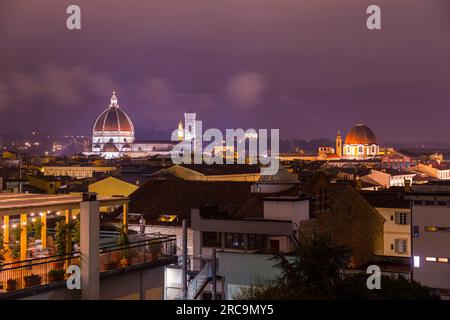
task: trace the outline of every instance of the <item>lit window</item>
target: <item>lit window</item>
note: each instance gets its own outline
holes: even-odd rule
[[[435,232],[437,231],[437,227],[433,226],[426,226],[425,229],[425,231],[430,232]]]
[[[414,256],[414,266],[415,268],[419,268],[420,266],[420,257],[418,256]]]
[[[436,257],[426,257],[425,260],[429,262],[436,262],[437,258],[436,260]]]
[[[444,263],[448,263],[448,258],[438,258],[438,262]]]

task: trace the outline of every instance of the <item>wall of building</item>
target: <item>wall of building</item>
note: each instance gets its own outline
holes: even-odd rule
[[[439,288],[450,289],[450,263],[446,262],[439,262],[438,259],[442,258],[450,260],[450,232],[441,231],[439,232],[431,232],[425,231],[425,227],[442,227],[446,228],[450,227],[450,207],[446,206],[424,205],[413,205],[412,210],[412,225],[418,229],[418,237],[413,237],[413,254],[414,258],[413,279],[420,282],[424,285],[434,288]],[[427,261],[427,258],[436,258],[436,261]]]
[[[100,279],[100,299],[105,300],[138,300],[142,297],[143,300],[162,300],[164,287],[164,266],[131,271],[124,273],[106,276]],[[70,290],[63,286],[59,286],[53,290],[46,292],[33,295],[29,297],[23,298],[23,300],[78,300],[81,298],[79,290]]]
[[[384,218],[369,204],[352,188],[348,188],[348,190],[334,203],[332,208],[326,212],[318,213],[317,218],[308,222],[303,224],[305,228],[330,233],[333,238],[337,243],[345,245],[353,250],[353,264],[356,266],[371,262],[374,254],[379,255],[383,254],[384,241],[383,230]]]
[[[309,219],[309,200],[305,199],[288,201],[279,199],[281,200],[264,200],[264,219],[283,220],[289,221],[294,223],[298,225],[299,221]]]
[[[69,176],[75,178],[91,178],[94,172],[100,172],[104,173],[111,172],[117,169],[114,167],[95,167],[89,166],[91,167],[73,166],[42,166],[41,171],[44,175],[55,176]]]
[[[280,275],[280,270],[274,266],[275,262],[270,259],[274,256],[266,254],[251,254],[224,252],[218,252],[218,274],[224,277],[225,285],[225,299],[231,300],[244,288],[254,285],[258,285],[267,281],[274,280]]]
[[[382,215],[385,220],[384,227],[384,250],[383,254],[389,256],[396,256],[407,257],[411,256],[411,236],[410,211],[409,209],[389,208],[376,208],[377,211]],[[406,253],[397,253],[395,249],[397,239],[402,239],[407,240]],[[407,224],[400,224],[396,223],[396,214],[401,212],[407,214]]]

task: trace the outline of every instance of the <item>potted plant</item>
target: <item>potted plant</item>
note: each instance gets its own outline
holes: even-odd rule
[[[29,287],[42,284],[41,283],[41,278],[40,276],[35,274],[30,274],[32,275],[24,276],[25,288]]]
[[[7,284],[6,291],[13,291],[17,289],[17,280],[13,279],[11,279],[11,278],[7,280]]]
[[[64,280],[65,272],[64,270],[53,269],[48,272],[48,282],[53,282],[57,281]]]
[[[63,255],[67,253],[66,251],[67,247],[67,226],[64,220],[60,220],[56,225],[55,232],[55,238],[56,254],[59,255]]]
[[[120,253],[118,257],[120,259],[120,263],[121,267],[125,267],[129,265],[129,261],[128,248],[126,248],[129,243],[129,239],[127,234],[126,231],[126,226],[122,224],[120,228],[120,232],[118,242],[121,248]],[[113,252],[113,254],[117,254],[119,253]]]
[[[16,244],[12,245],[11,251],[11,255],[12,263],[13,261],[12,267],[19,266],[19,264],[17,263],[20,259],[20,244],[18,243],[14,243]]]

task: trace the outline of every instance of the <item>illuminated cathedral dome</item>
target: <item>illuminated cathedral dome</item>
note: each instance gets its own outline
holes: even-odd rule
[[[361,124],[355,125],[346,136],[345,141],[343,147],[343,154],[345,158],[352,159],[362,160],[374,158],[379,155],[379,146],[377,143],[376,137],[372,130],[365,125]]]
[[[94,132],[101,132],[99,133],[116,131],[119,132],[134,132],[134,128],[133,124],[131,120],[125,112],[121,109],[119,107],[117,98],[114,92],[113,93],[110,106],[97,118],[94,127]]]
[[[132,121],[128,116],[119,106],[116,94],[113,91],[113,93],[109,107],[104,111],[100,115],[95,122],[93,129],[92,152],[99,153],[107,158],[112,158],[119,157],[121,152],[131,152],[134,139],[134,127]]]
[[[362,124],[357,124],[357,125],[353,127],[347,135],[345,139],[345,144],[364,145],[370,145],[375,144],[377,143],[376,138],[372,130],[366,126]]]

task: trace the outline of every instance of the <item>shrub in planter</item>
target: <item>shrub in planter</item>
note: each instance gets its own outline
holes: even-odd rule
[[[6,291],[13,291],[17,289],[17,280],[13,279],[9,279],[8,278],[7,283]]]
[[[57,281],[64,280],[65,272],[64,270],[58,269],[53,269],[49,271],[48,276],[48,281],[51,282]]]
[[[59,271],[64,269],[64,265],[65,265],[64,261],[57,261],[52,263],[52,270],[57,270]]]
[[[41,283],[41,277],[38,275],[32,274],[28,276],[24,276],[25,287],[29,287],[42,284]]]

